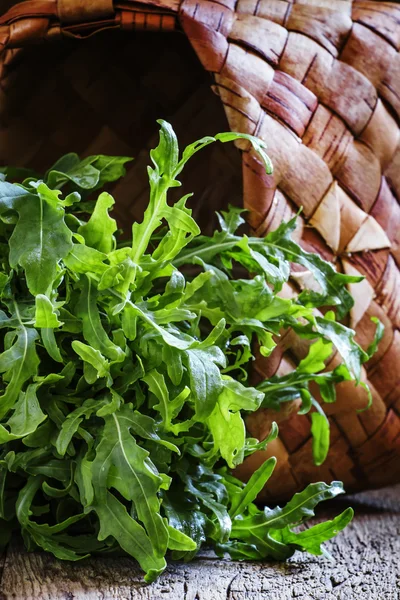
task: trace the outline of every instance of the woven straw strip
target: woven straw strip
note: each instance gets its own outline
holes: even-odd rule
[[[363,347],[367,347],[373,336],[370,316],[378,316],[386,325],[385,336],[378,353],[367,366],[365,381],[369,381],[374,400],[372,409],[361,413],[354,412],[367,404],[366,390],[349,383],[339,384],[337,403],[327,406],[331,425],[331,453],[322,467],[314,467],[311,457],[310,425],[306,418],[263,411],[263,415],[250,418],[247,426],[254,435],[261,437],[267,433],[273,417],[280,422],[280,437],[266,452],[250,459],[237,472],[246,479],[256,464],[272,454],[279,455],[278,468],[265,493],[280,500],[312,480],[339,478],[351,489],[385,484],[392,478],[400,478],[400,381],[397,374],[400,355],[399,324],[399,301],[400,281],[398,267],[399,204],[399,177],[393,166],[399,164],[398,74],[400,22],[400,8],[393,3],[363,2],[336,3],[303,1],[297,3],[239,0],[235,14],[216,3],[185,0],[181,7],[182,23],[203,65],[214,73],[217,92],[223,102],[231,128],[260,136],[266,141],[275,169],[274,176],[266,176],[256,156],[242,143],[245,202],[252,211],[252,224],[257,233],[264,234],[301,206],[306,219],[319,233],[312,236],[303,229],[303,246],[332,260],[340,270],[353,274],[365,274],[367,278],[361,285],[352,286],[356,304],[350,314],[350,323]],[[290,335],[281,341],[275,357],[259,361],[256,369],[259,378],[283,373],[304,356],[308,345]],[[326,368],[334,368],[341,360],[336,354]]]

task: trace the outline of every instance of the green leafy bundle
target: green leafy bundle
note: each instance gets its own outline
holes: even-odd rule
[[[305,252],[291,238],[295,219],[261,239],[235,233],[243,221],[240,210],[232,209],[219,216],[221,229],[211,237],[202,236],[184,197],[171,206],[167,202],[167,191],[180,185],[177,178],[190,157],[213,141],[226,142],[245,137],[271,168],[260,140],[230,133],[204,138],[186,148],[180,157],[174,130],[161,121],[160,143],[150,154],[153,167],[149,167],[150,201],[142,222],[133,224],[131,242],[116,242],[117,224],[109,214],[115,200],[105,191],[93,202],[92,192],[123,175],[127,158],[93,156],[82,161],[73,153],[61,158],[41,180],[31,175],[19,184],[6,181],[7,169],[0,182],[0,325],[2,329],[0,411],[0,513],[3,541],[20,529],[28,549],[41,548],[62,559],[78,560],[94,552],[125,551],[138,561],[150,582],[165,569],[168,550],[173,559],[192,559],[204,542],[234,559],[288,558],[297,549],[321,555],[322,545],[352,520],[351,508],[332,520],[299,532],[292,529],[313,515],[316,504],[344,492],[340,482],[312,484],[283,507],[259,509],[253,502],[272,473],[276,459],[270,458],[244,486],[228,471],[278,435],[276,426],[265,441],[246,437],[244,414],[301,396],[303,413],[312,409],[315,461],[323,462],[329,444],[329,422],[308,389],[310,380],[318,384],[325,402],[335,401],[335,382],[351,379],[359,381],[361,365],[369,356],[354,341],[353,332],[337,322],[333,311],[322,316],[315,307],[336,306],[339,317],[353,305],[345,285],[357,279],[338,273],[318,256]],[[312,341],[308,355],[291,375],[269,379],[256,389],[247,385],[247,372],[253,358],[251,345],[257,340],[264,355],[270,354],[281,329],[289,327]],[[289,300],[277,295],[290,277],[292,262],[312,271],[320,292],[303,292]],[[321,373],[334,344],[342,355],[344,364],[331,373]]]

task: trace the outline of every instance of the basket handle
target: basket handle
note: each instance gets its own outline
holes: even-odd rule
[[[115,13],[114,11],[113,0],[57,0],[58,16],[61,24],[66,24],[84,22],[95,20],[112,18]]]
[[[39,42],[43,40],[64,37],[87,37],[100,30],[115,28],[133,30],[131,29],[161,30],[170,31],[178,28],[178,15],[180,0],[125,0],[120,2],[111,0],[27,0],[14,6],[0,17],[0,50],[6,48],[19,48],[31,43]]]

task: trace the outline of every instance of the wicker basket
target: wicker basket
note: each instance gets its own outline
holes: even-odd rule
[[[169,118],[183,142],[227,128],[222,104],[231,129],[257,135],[265,140],[276,169],[273,176],[266,176],[256,156],[241,142],[244,203],[251,211],[251,226],[260,236],[303,207],[304,220],[297,232],[305,248],[320,253],[346,273],[366,275],[364,282],[354,287],[355,304],[348,319],[363,347],[368,346],[374,333],[370,317],[377,316],[385,325],[385,335],[377,353],[367,364],[364,376],[372,390],[374,403],[367,412],[355,412],[366,405],[366,391],[347,382],[339,385],[337,402],[329,406],[331,425],[331,451],[324,465],[315,468],[311,458],[310,421],[296,415],[295,404],[280,415],[265,410],[248,421],[249,431],[258,438],[268,431],[272,418],[280,421],[280,438],[264,452],[250,457],[237,473],[244,478],[268,455],[278,455],[278,467],[263,496],[279,501],[311,481],[341,479],[349,490],[380,486],[400,479],[400,274],[400,132],[400,5],[393,2],[338,0],[182,0],[146,0],[141,2],[102,0],[31,0],[15,5],[0,18],[0,161],[42,169],[64,152],[126,154],[138,157],[124,181],[113,190],[119,200],[118,215],[122,222],[141,216],[146,199],[145,168],[147,150],[155,142],[155,118]],[[240,158],[236,151],[220,145],[194,163],[186,178],[187,188],[197,190],[196,216],[201,219],[224,204],[241,201]],[[289,331],[270,359],[258,359],[254,375],[259,378],[288,372],[306,351],[306,346]],[[336,366],[340,358],[335,354],[327,368]],[[43,43],[25,52],[21,49],[38,41]],[[166,32],[183,30],[186,36]]]

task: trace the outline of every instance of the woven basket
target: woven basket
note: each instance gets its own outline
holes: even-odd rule
[[[385,324],[385,335],[377,353],[367,364],[364,376],[373,393],[373,407],[365,412],[356,412],[367,404],[366,391],[349,383],[339,384],[337,403],[326,406],[331,419],[331,452],[322,467],[314,467],[311,454],[310,421],[296,415],[296,402],[279,414],[264,410],[247,421],[253,436],[262,437],[275,419],[280,423],[280,436],[266,451],[250,457],[237,471],[245,480],[254,468],[273,453],[279,462],[263,498],[281,500],[311,481],[341,479],[348,490],[380,486],[400,479],[400,245],[400,131],[400,5],[393,2],[338,0],[182,0],[146,0],[141,2],[102,0],[31,0],[14,5],[0,19],[0,161],[43,169],[64,152],[126,154],[137,157],[125,180],[112,190],[118,199],[117,215],[123,223],[141,216],[146,201],[145,162],[155,139],[155,118],[171,119],[183,143],[227,128],[222,105],[231,129],[256,135],[265,140],[276,171],[269,177],[247,144],[241,142],[244,205],[251,210],[250,225],[261,236],[303,207],[304,219],[296,232],[304,248],[319,253],[346,273],[366,275],[364,282],[353,287],[355,302],[347,324],[356,329],[358,342],[367,348],[373,336],[372,315]],[[220,145],[194,162],[185,179],[188,189],[197,191],[196,218],[210,221],[209,213],[230,202],[242,202],[239,152]],[[306,344],[288,332],[270,359],[258,358],[253,376],[259,379],[288,372],[307,351]],[[327,368],[333,369],[341,359],[335,354]],[[40,46],[23,51],[23,47],[40,42]],[[166,32],[183,31],[186,36]]]

